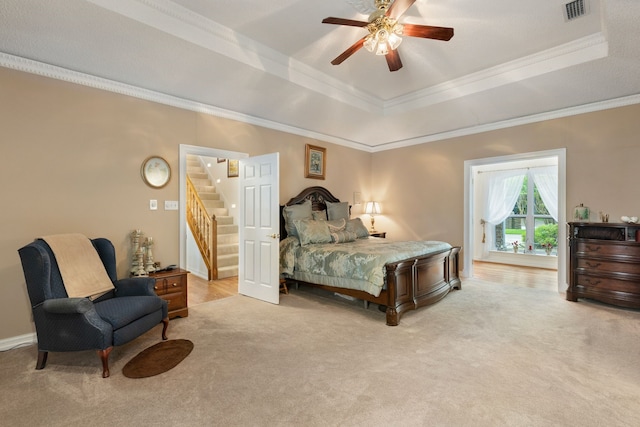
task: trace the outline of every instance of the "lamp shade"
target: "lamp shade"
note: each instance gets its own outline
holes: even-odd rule
[[[381,212],[380,207],[378,202],[372,201],[370,201],[366,203],[365,208],[365,213],[368,214],[373,215],[382,213]]]

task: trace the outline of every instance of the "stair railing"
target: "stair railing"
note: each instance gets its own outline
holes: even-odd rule
[[[187,221],[198,247],[208,271],[208,280],[217,280],[218,276],[217,255],[217,222],[215,215],[209,216],[206,209],[193,184],[190,178],[187,175],[187,199],[186,203]]]

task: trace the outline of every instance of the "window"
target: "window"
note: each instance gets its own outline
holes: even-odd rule
[[[541,176],[547,177],[550,170],[546,168],[542,171],[531,169],[523,170],[524,175],[520,191],[508,217],[493,228],[495,245],[494,250],[503,251],[512,251],[516,253],[520,253],[557,255],[558,228],[557,221],[551,213],[542,196],[545,192],[544,185],[537,177],[537,173],[542,172]]]

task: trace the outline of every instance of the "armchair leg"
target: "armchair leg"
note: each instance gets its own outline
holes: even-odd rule
[[[101,360],[102,361],[103,369],[102,377],[105,378],[109,377],[110,375],[108,364],[108,360],[111,350],[112,352],[113,347],[108,347],[107,349],[101,350],[97,350],[97,353]]]
[[[45,367],[47,362],[48,352],[39,350],[38,353],[37,363],[36,366],[36,370],[40,370],[44,368]]]
[[[169,317],[162,319],[163,327],[162,334],[162,338],[163,340],[167,340],[168,339],[166,333],[169,323]]]

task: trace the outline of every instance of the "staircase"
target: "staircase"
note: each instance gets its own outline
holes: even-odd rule
[[[199,156],[191,155],[187,155],[187,174],[192,182],[201,200],[207,211],[209,217],[215,216],[217,223],[217,279],[238,276],[238,226],[234,224],[234,218],[230,216],[224,202],[220,197],[216,190],[200,160]]]

